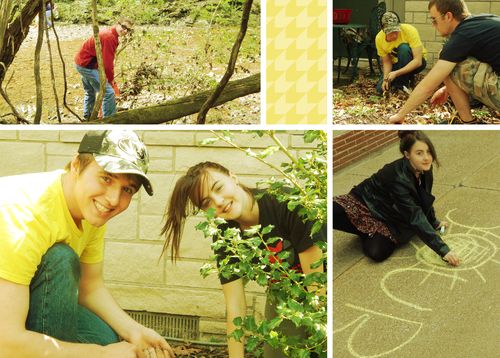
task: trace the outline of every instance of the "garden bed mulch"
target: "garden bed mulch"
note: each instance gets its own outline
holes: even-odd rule
[[[387,119],[398,111],[408,98],[409,94],[402,90],[387,91],[382,97],[378,95],[375,88],[377,80],[359,76],[361,77],[353,83],[337,87],[333,89],[333,124],[387,124]],[[459,118],[458,114],[450,99],[442,106],[431,107],[429,100],[420,106],[406,117],[404,124],[457,124],[462,123]],[[496,113],[484,105],[482,108],[474,109],[472,111],[474,119],[474,123],[483,124],[500,124],[500,113]]]
[[[228,357],[227,345],[221,346],[209,346],[179,343],[173,342],[169,342],[176,356],[176,357],[191,358],[224,358]]]
[[[229,357],[228,349],[226,344],[221,345],[221,344],[214,345],[198,343],[199,342],[193,343],[171,341],[173,340],[167,340],[175,353],[176,357],[191,358],[225,358]],[[255,351],[250,352],[245,352],[245,358],[256,357]],[[259,349],[262,351],[262,344]]]

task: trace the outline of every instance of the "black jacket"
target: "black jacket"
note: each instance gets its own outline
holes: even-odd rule
[[[433,181],[432,169],[420,175],[422,186],[420,190],[414,171],[408,159],[404,157],[386,165],[376,173],[353,188],[351,192],[365,203],[374,217],[386,223],[396,241],[400,243],[406,243],[411,240],[413,236],[417,235],[442,258],[451,250],[442,240],[436,230],[440,222],[436,219],[433,204],[435,197],[431,194]]]

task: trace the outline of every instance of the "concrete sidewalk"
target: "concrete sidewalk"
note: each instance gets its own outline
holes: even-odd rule
[[[334,357],[418,357],[491,358],[500,357],[500,142],[500,131],[448,131],[426,131],[434,144],[442,167],[434,168],[434,186],[433,193],[436,197],[435,208],[438,219],[448,221],[451,225],[442,238],[461,256],[462,264],[455,268],[446,264],[418,238],[396,250],[392,257],[382,263],[376,263],[363,256],[359,239],[350,234],[334,231],[334,289],[333,302],[334,324]],[[355,164],[334,174],[333,179],[334,195],[347,193],[352,187],[388,163],[400,157],[398,143],[390,145]]]

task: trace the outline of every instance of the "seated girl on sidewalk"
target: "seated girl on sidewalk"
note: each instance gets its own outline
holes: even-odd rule
[[[443,227],[447,227],[449,223],[437,221],[433,205],[435,198],[432,194],[433,177],[432,168],[433,163],[439,164],[434,146],[428,137],[421,131],[399,131],[400,143],[400,151],[404,156],[390,163],[352,189],[348,194],[334,197],[333,202],[333,225],[334,229],[355,234],[361,237],[364,254],[378,262],[384,261],[391,255],[397,246],[409,242],[416,234],[428,246],[447,262],[455,266],[459,265],[460,259],[441,238],[437,231]]]

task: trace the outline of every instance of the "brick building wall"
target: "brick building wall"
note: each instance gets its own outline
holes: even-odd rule
[[[168,257],[159,258],[164,240],[159,236],[164,208],[177,178],[184,173],[188,167],[201,161],[211,160],[222,163],[238,176],[241,181],[251,187],[259,180],[276,174],[272,169],[254,159],[249,158],[243,153],[224,144],[216,144],[206,147],[197,146],[202,139],[213,136],[207,131],[156,131],[137,131],[148,147],[151,161],[149,174],[155,193],[154,197],[149,197],[142,188],[134,197],[128,209],[107,224],[104,267],[106,283],[123,309],[195,316],[199,317],[200,339],[205,340],[211,337],[223,338],[225,334],[225,312],[223,295],[217,276],[212,275],[205,279],[200,276],[199,269],[212,254],[209,240],[203,238],[203,234],[193,228],[202,217],[191,218],[187,221],[181,247],[181,258],[173,265]],[[56,131],[18,130],[0,131],[0,151],[1,155],[0,176],[53,170],[63,168],[77,150],[78,144],[85,132],[72,130]],[[254,283],[248,283],[246,291],[248,312],[262,317],[265,302],[265,296],[262,289]],[[304,144],[300,132],[288,132],[278,134],[279,139],[295,153],[306,149],[308,145]],[[236,142],[244,147],[263,148],[271,143],[266,138],[254,138],[252,134],[236,133]],[[278,165],[286,160],[285,156],[278,153],[269,160]]]
[[[358,130],[354,131],[344,131],[338,132],[334,131],[333,142],[333,171],[339,170],[347,166],[369,154],[385,146],[398,140],[397,132],[392,130]]]
[[[426,70],[429,70],[438,58],[438,54],[442,47],[444,39],[435,29],[429,19],[428,6],[429,1],[404,1],[404,18],[402,13],[399,14],[405,22],[414,25],[418,30],[425,48],[427,49],[427,61],[429,65]],[[467,6],[472,14],[485,13],[490,13],[500,15],[500,1],[482,0],[477,0],[475,1],[466,1]],[[397,10],[390,7],[390,3],[388,1],[388,10]],[[397,4],[398,0],[392,0]]]

